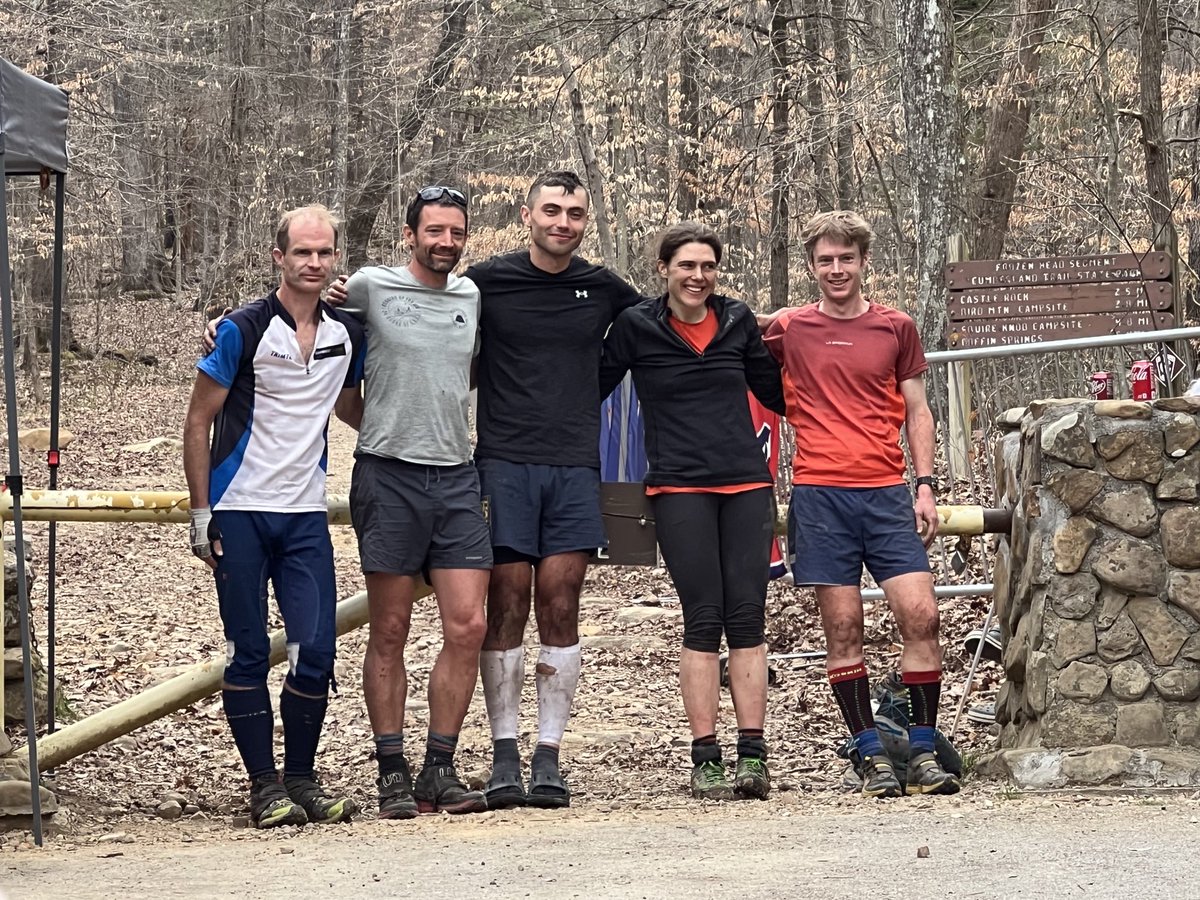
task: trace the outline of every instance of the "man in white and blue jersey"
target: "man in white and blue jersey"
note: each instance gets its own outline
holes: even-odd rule
[[[352,799],[328,796],[314,777],[314,761],[327,706],[335,653],[335,579],[325,491],[328,418],[340,396],[359,392],[366,348],[363,328],[352,316],[336,311],[319,300],[337,259],[337,224],[323,206],[290,210],[280,220],[273,257],[282,274],[278,288],[226,317],[217,329],[215,351],[201,360],[184,428],[184,461],[191,502],[192,552],[213,568],[228,651],[222,691],[225,714],[251,781],[251,819],[257,827],[349,820],[358,810]],[[284,765],[281,779],[273,752],[273,716],[268,689],[267,583],[270,579],[286,628],[289,669],[279,700],[284,731]]]

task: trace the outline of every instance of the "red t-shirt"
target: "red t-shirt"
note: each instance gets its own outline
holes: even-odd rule
[[[787,418],[796,430],[796,451],[793,463],[793,484],[845,487],[883,487],[904,483],[905,463],[898,436],[907,410],[898,385],[925,372],[928,367],[914,322],[906,313],[872,302],[864,314],[852,319],[837,319],[820,312],[817,304],[786,310],[772,323],[765,336],[766,346],[782,366]]]

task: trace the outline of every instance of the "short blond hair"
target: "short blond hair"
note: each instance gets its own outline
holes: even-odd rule
[[[340,222],[327,207],[321,204],[312,204],[289,210],[283,213],[279,220],[275,237],[275,247],[286,253],[290,240],[290,227],[295,221],[305,218],[311,218],[321,223],[329,225],[333,232],[335,250],[339,236]]]
[[[874,234],[868,222],[856,212],[845,210],[834,210],[816,214],[807,221],[800,232],[808,261],[812,262],[816,244],[824,237],[844,244],[857,246],[864,258],[869,251]]]

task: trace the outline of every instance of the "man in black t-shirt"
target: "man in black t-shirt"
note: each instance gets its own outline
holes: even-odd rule
[[[576,257],[589,217],[589,195],[574,172],[550,172],[537,177],[520,212],[531,234],[528,250],[497,256],[466,271],[481,291],[481,347],[478,359],[479,396],[476,457],[495,559],[487,601],[488,627],[480,667],[494,744],[493,771],[486,790],[490,809],[519,805],[568,807],[571,794],[560,773],[558,754],[580,672],[578,621],[580,591],[590,551],[607,543],[599,508],[599,361],[603,336],[618,313],[642,299],[633,288],[605,268]],[[523,639],[532,594],[541,647],[535,669],[540,729],[526,793],[517,744],[518,715],[525,670]]]

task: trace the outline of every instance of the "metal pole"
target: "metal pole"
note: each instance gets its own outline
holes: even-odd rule
[[[34,706],[34,688],[31,658],[31,627],[28,591],[26,579],[21,499],[22,486],[20,470],[18,424],[16,408],[16,375],[14,361],[14,338],[11,276],[8,253],[7,200],[4,182],[0,182],[0,314],[4,360],[5,396],[7,411],[7,432],[9,448],[9,473],[6,479],[6,497],[10,499],[15,540],[19,616],[22,646],[27,740],[31,777],[30,789],[34,839],[37,846],[43,846],[42,825],[36,741],[36,718]],[[0,170],[3,165],[3,154],[0,154]]]
[[[53,266],[51,360],[50,431],[49,449],[47,454],[49,490],[57,489],[57,474],[59,463],[59,432],[60,418],[63,280],[65,173],[57,173],[56,178]],[[56,726],[56,690],[55,679],[56,661],[56,522],[50,522],[48,534],[47,572],[47,732],[53,734]]]
[[[928,362],[953,362],[957,361],[1050,353],[1061,351],[1128,345],[1154,344],[1183,339],[1200,338],[1200,327],[1188,327],[1118,335],[1107,335],[1014,345],[932,352],[925,355]]]
[[[976,671],[981,658],[994,615],[995,605],[994,595],[985,618],[983,629],[983,635],[979,642],[973,657],[967,674],[963,692],[960,698],[950,732],[949,738],[953,738],[959,724],[961,715],[970,693]]]

